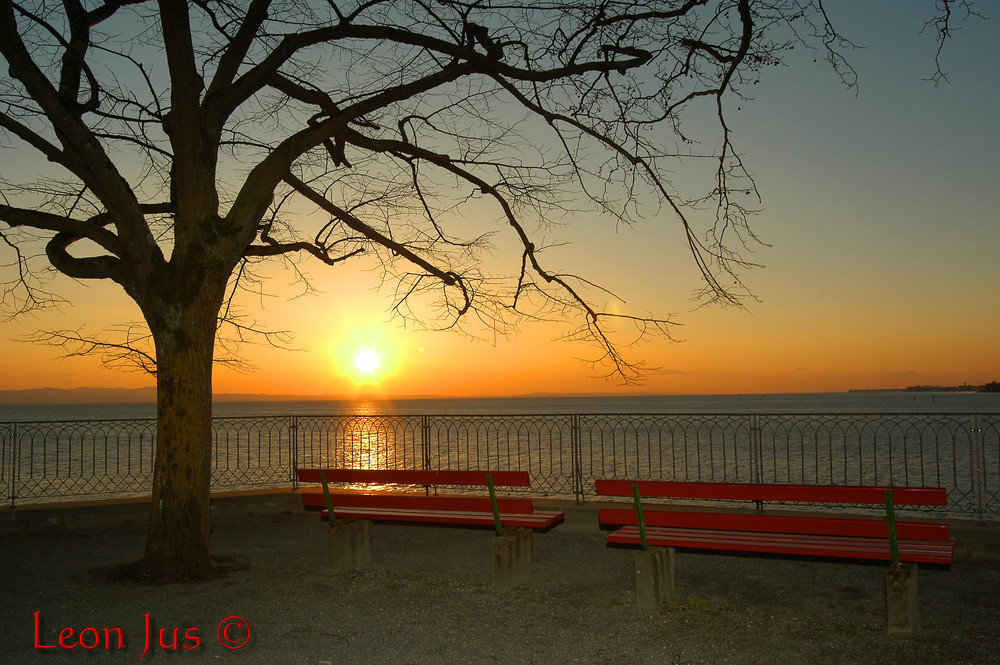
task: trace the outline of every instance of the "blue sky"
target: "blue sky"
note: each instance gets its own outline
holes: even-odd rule
[[[251,348],[258,371],[250,376],[218,370],[215,383],[219,392],[334,393],[377,390],[390,394],[498,394],[635,390],[690,393],[793,392],[1000,380],[1000,352],[995,341],[1000,325],[1000,220],[997,212],[1000,134],[995,117],[1000,95],[1000,17],[964,22],[946,46],[941,60],[950,82],[936,85],[926,80],[934,71],[935,35],[920,31],[933,2],[854,2],[827,2],[831,19],[860,47],[847,55],[859,74],[858,90],[846,90],[821,57],[798,48],[783,66],[766,71],[751,100],[730,115],[734,141],[764,200],[752,225],[764,243],[749,258],[765,266],[744,276],[758,299],[743,309],[697,308],[689,296],[700,285],[674,220],[660,217],[633,229],[617,230],[590,220],[571,230],[573,245],[550,252],[561,262],[622,296],[633,313],[675,313],[683,325],[674,330],[683,343],[652,341],[632,354],[659,368],[643,385],[624,388],[593,378],[593,371],[577,360],[591,350],[554,340],[566,327],[525,324],[517,336],[476,341],[449,334],[406,331],[385,322],[388,295],[375,293],[377,274],[308,267],[322,295],[285,302],[296,290],[277,280],[260,318],[274,327],[295,329],[297,353]],[[135,308],[114,286],[62,283],[59,289],[74,296],[77,306],[4,325],[0,349],[9,360],[0,372],[0,388],[148,385],[147,377],[102,370],[92,358],[54,362],[55,350],[7,341],[40,328],[100,327],[138,318]],[[375,385],[361,382],[344,369],[358,337],[380,339],[394,369]]]

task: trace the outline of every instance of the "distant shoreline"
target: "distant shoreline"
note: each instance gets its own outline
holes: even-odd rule
[[[922,393],[935,393],[956,392],[983,393],[1000,392],[1000,382],[991,382],[986,384],[980,385],[943,386],[929,385],[911,386],[904,388],[876,389],[851,389],[847,391],[850,393],[887,392]]]
[[[701,396],[676,393],[561,393],[540,392],[514,395],[487,395],[465,396],[441,395],[374,395],[370,394],[280,395],[249,393],[221,393],[213,395],[213,401],[218,403],[241,402],[310,402],[355,401],[359,399],[380,401],[478,399],[582,398],[607,397],[654,397]],[[9,390],[0,390],[0,405],[27,405],[142,404],[156,404],[156,389],[152,386],[140,388],[102,388],[84,387],[68,389],[56,388],[44,388]],[[903,388],[877,389],[851,389],[837,394],[890,393],[964,393],[1000,392],[1000,383],[994,382],[979,386],[914,386]],[[752,395],[734,393],[713,395],[720,397],[748,397]],[[793,394],[826,394],[822,393],[788,393]]]

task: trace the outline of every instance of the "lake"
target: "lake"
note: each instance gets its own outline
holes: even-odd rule
[[[525,397],[473,398],[370,399],[323,401],[319,400],[279,401],[216,402],[213,409],[216,416],[339,415],[354,414],[442,415],[559,414],[575,413],[736,414],[824,414],[939,413],[965,414],[1000,413],[1000,393],[875,391],[871,392],[747,395],[533,396]],[[155,417],[155,405],[147,403],[118,403],[114,404],[72,404],[0,405],[0,422],[51,421],[94,419],[109,420]]]

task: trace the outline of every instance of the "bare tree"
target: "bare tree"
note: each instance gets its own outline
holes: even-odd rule
[[[77,352],[100,351],[156,370],[158,423],[152,511],[143,568],[162,578],[197,578],[211,573],[209,507],[212,369],[219,325],[261,261],[312,259],[334,267],[363,255],[376,260],[395,289],[394,312],[441,327],[457,327],[470,318],[501,330],[518,316],[566,319],[580,324],[571,336],[596,343],[597,361],[620,379],[633,380],[643,368],[622,355],[621,328],[640,336],[669,333],[670,318],[619,314],[594,304],[607,297],[590,281],[550,265],[536,237],[554,223],[596,212],[619,224],[666,217],[681,225],[707,300],[738,304],[747,293],[740,278],[746,244],[755,242],[747,217],[760,202],[732,142],[725,109],[791,48],[804,45],[824,54],[849,85],[854,81],[842,51],[850,46],[834,29],[820,0],[738,0],[481,2],[469,0],[94,0],[0,1],[0,49],[10,73],[0,84],[0,127],[8,148],[35,153],[51,165],[27,176],[7,165],[1,178],[0,248],[6,248],[11,278],[3,286],[3,305],[16,314],[52,301],[33,263],[37,257],[71,278],[113,280],[141,307],[152,348],[136,349],[145,332],[126,325],[124,343],[95,342],[76,331],[47,332],[47,339]],[[491,242],[506,232],[520,249],[507,279],[480,267]],[[710,174],[702,191],[677,192],[668,175],[682,167]],[[937,32],[947,37],[954,1],[939,0]],[[708,228],[697,229],[691,210],[714,209]],[[688,122],[708,117],[713,130],[689,134]],[[236,323],[237,336],[255,328]]]

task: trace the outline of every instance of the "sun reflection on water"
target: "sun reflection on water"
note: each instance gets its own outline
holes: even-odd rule
[[[355,469],[393,469],[420,468],[422,464],[413,445],[415,432],[401,423],[390,400],[357,400],[351,404],[347,414],[340,418],[339,426],[331,433],[329,453],[331,467]],[[345,489],[384,490],[395,486],[358,485],[343,484],[338,487]]]

